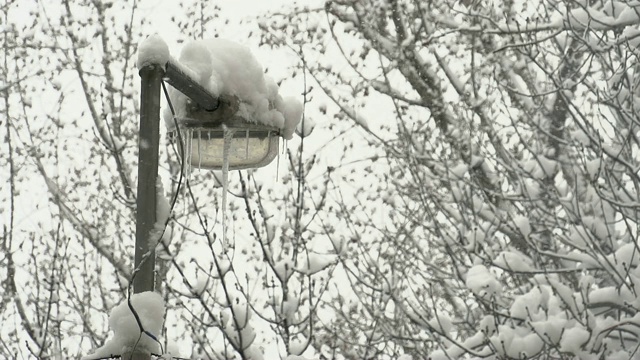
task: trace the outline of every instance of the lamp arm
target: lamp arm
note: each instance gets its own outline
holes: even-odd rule
[[[204,109],[208,111],[215,111],[220,105],[220,99],[209,92],[201,85],[187,74],[181,67],[180,64],[172,61],[168,61],[165,66],[165,73],[163,79],[176,89],[181,92],[189,98],[194,101]]]

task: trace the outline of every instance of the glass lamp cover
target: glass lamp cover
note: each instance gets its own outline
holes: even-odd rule
[[[227,139],[225,140],[225,131],[221,128],[188,128],[186,132],[187,141],[186,150],[190,152],[190,163],[192,167],[213,170],[222,170],[224,165],[224,149],[226,140],[228,148],[228,164],[229,170],[235,170],[261,167],[270,163],[277,156],[279,142],[277,132],[269,129],[227,128]]]

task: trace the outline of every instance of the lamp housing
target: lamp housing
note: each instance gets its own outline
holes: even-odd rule
[[[220,105],[216,110],[208,111],[194,103],[188,102],[185,117],[177,118],[183,140],[183,148],[187,155],[179,154],[192,167],[210,170],[223,170],[225,163],[225,153],[228,161],[228,170],[237,170],[267,166],[278,154],[280,132],[279,129],[256,123],[249,122],[237,115],[239,102],[237,98],[220,98]],[[175,138],[178,132],[174,130],[169,136]],[[228,147],[226,152],[224,146]]]

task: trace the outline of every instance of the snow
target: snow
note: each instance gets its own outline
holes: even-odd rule
[[[295,132],[301,137],[306,137],[310,135],[316,126],[315,121],[307,117],[296,126]]]
[[[640,18],[637,10],[636,7],[628,6],[623,9],[622,11],[616,18],[617,23],[632,24],[636,23],[638,22]]]
[[[543,349],[544,343],[542,339],[535,333],[532,333],[525,336],[516,338],[512,341],[510,349],[511,354],[510,355],[515,358],[516,356],[519,358],[531,358],[536,355]]]
[[[548,320],[536,321],[531,322],[531,325],[536,332],[544,338],[548,340],[553,344],[556,344],[560,341],[563,330],[566,326],[567,320],[559,317],[550,317]]]
[[[560,308],[568,308],[573,313],[577,313],[582,310],[577,309],[582,303],[582,299],[577,299],[577,297],[581,295],[574,293],[573,289],[564,284],[554,275],[544,275],[540,274],[535,276],[538,283],[542,283],[542,278],[548,281],[549,285],[552,287],[554,295],[549,300],[546,306],[548,310],[549,314],[555,314],[561,312]]]
[[[614,24],[614,19],[602,12],[593,8],[583,8],[581,7],[570,11],[567,15],[567,22],[572,28],[583,29],[588,26],[595,29],[602,29]]]
[[[577,353],[581,352],[580,348],[589,340],[590,332],[579,325],[576,326],[565,330],[562,336],[560,343],[560,350],[564,352]]]
[[[201,295],[204,293],[208,286],[208,282],[209,278],[206,274],[198,274],[196,278],[195,283],[192,287],[192,292],[197,295]]]
[[[539,156],[537,159],[542,169],[548,178],[549,177],[554,177],[559,168],[557,161],[548,158],[544,156]]]
[[[572,245],[580,249],[584,249],[590,242],[590,238],[589,233],[587,229],[580,225],[575,225],[570,228],[569,234],[567,238]]]
[[[219,322],[220,326],[225,327],[228,325],[230,321],[232,316],[232,312],[230,308],[225,308],[220,311],[219,315]]]
[[[601,165],[601,159],[599,158],[595,158],[597,159],[590,160],[586,162],[585,167],[590,179],[596,179],[599,173],[600,173]]]
[[[615,252],[613,256],[609,255],[608,257],[610,262],[612,263],[624,265],[623,272],[627,272],[631,267],[634,267],[640,264],[640,251],[637,244],[632,243],[628,243],[623,245]]]
[[[468,251],[473,251],[478,244],[482,244],[485,243],[487,230],[486,229],[474,228],[473,230],[469,230],[465,233],[464,237],[468,243],[467,247],[466,247]]]
[[[303,110],[303,104],[292,97],[288,97],[283,99],[282,113],[283,113],[285,121],[285,125],[282,136],[287,140],[292,138],[293,133],[301,119]],[[306,124],[309,119],[305,119],[305,130],[308,125]]]
[[[300,121],[303,108],[301,102],[293,97],[283,98],[279,93],[279,87],[272,78],[266,76],[261,66],[247,47],[227,40],[216,38],[217,39],[197,40],[185,44],[181,52],[179,60],[176,64],[213,95],[218,96],[237,97],[240,101],[239,108],[236,115],[251,123],[257,123],[282,130],[280,135],[286,139],[291,139],[296,127]],[[178,118],[184,118],[186,114],[186,96],[176,91],[171,91],[170,96]],[[173,121],[171,113],[164,111],[165,124],[170,128]]]
[[[624,29],[621,38],[626,38],[629,43],[629,45],[633,47],[637,47],[640,43],[640,29],[628,27]]]
[[[362,115],[362,114],[359,113],[355,115],[354,119],[356,123],[366,129],[370,128],[369,127],[367,118]]]
[[[438,312],[434,318],[429,320],[428,324],[437,331],[441,333],[449,333],[453,328],[453,322],[446,313]]]
[[[617,1],[613,11],[611,6],[599,6],[595,7],[581,6],[562,15],[565,18],[564,23],[567,27],[578,30],[588,28],[595,30],[606,30],[615,27],[634,25],[640,21],[640,17],[633,3],[629,3],[625,4]],[[555,20],[551,24],[557,26],[563,22],[559,16],[554,16]]]
[[[530,272],[535,270],[533,266],[532,260],[525,255],[521,253],[516,250],[511,250],[509,251],[504,251],[499,254],[494,263],[501,268],[506,269],[513,271],[520,272]]]
[[[149,237],[149,244],[150,248],[153,248],[160,244],[158,242],[163,236],[163,242],[168,245],[170,239],[164,237],[166,225],[170,215],[170,206],[165,194],[163,185],[159,176],[156,180],[156,221]]]
[[[282,301],[279,306],[275,306],[276,313],[289,321],[294,321],[294,316],[299,306],[299,298],[295,297],[292,297],[288,299],[290,300]]]
[[[150,65],[158,65],[165,66],[170,59],[169,47],[159,35],[155,34],[148,37],[139,45],[138,50],[137,66],[139,70]]]
[[[113,336],[101,347],[95,350],[93,354],[83,357],[84,360],[97,359],[119,355],[133,350],[140,351],[144,350],[153,353],[158,353],[160,348],[158,341],[153,339],[148,334],[141,334],[139,326],[126,300],[111,310],[109,318],[109,327],[113,332]],[[160,294],[150,291],[132,295],[130,300],[133,308],[139,316],[142,326],[146,332],[151,334],[157,338],[160,335],[164,318],[165,310],[164,302]]]
[[[337,255],[333,254],[321,254],[313,252],[309,252],[308,256],[296,267],[296,270],[301,273],[308,275],[312,275],[321,271],[333,264],[337,261]]]
[[[522,183],[522,188],[520,192],[522,195],[527,197],[531,199],[536,199],[540,196],[541,192],[541,188],[539,182],[536,180],[529,178],[525,178]]]
[[[600,288],[593,290],[589,292],[588,297],[589,303],[593,306],[601,304],[617,304],[621,306],[626,306],[626,304],[632,303],[636,298],[632,292],[625,286],[618,288],[611,286],[606,287]]]
[[[522,162],[522,169],[532,177],[532,178],[540,180],[544,179],[545,175],[545,173],[538,162],[539,161],[533,160],[535,159],[531,159]]]
[[[497,352],[509,358],[518,359],[526,359],[534,357],[536,355],[542,350],[544,343],[538,335],[522,328],[517,328],[513,329],[503,325],[501,325],[497,334],[493,336],[489,339],[492,344],[496,348]]]
[[[532,231],[530,223],[528,218],[522,215],[515,215],[513,219],[514,224],[516,225],[522,235],[526,238],[530,235]]]
[[[608,239],[609,231],[603,219],[599,217],[591,216],[582,216],[582,222],[585,228],[590,230],[590,232],[600,239],[603,240]]]
[[[248,309],[248,305],[239,301],[238,299],[232,303],[233,314],[235,319],[240,327],[243,328],[247,325],[250,318],[251,313]]]
[[[219,258],[216,259],[219,272],[220,273],[212,275],[215,278],[221,278],[225,276],[231,269],[232,264],[228,254],[221,254]]]
[[[290,276],[292,275],[294,267],[293,261],[287,257],[288,253],[283,254],[283,258],[275,262],[273,269],[275,273],[282,282],[287,281]]]
[[[452,170],[450,170],[454,177],[459,178],[463,178],[463,176],[467,173],[469,168],[467,164],[461,163],[450,169]]]
[[[293,355],[300,355],[306,348],[309,342],[305,339],[301,339],[297,338],[296,339],[292,339],[289,343],[289,352]]]
[[[483,265],[475,265],[469,269],[466,276],[466,286],[473,292],[483,297],[490,297],[501,292],[501,284],[487,268]]]
[[[162,224],[163,229],[170,215],[170,205],[168,200],[165,195],[163,184],[159,176],[156,181],[156,222]]]
[[[255,346],[252,345],[244,351],[245,354],[248,360],[262,360],[265,358],[264,357],[261,350]]]
[[[535,287],[525,294],[518,296],[513,302],[509,310],[510,317],[521,319],[527,319],[533,317],[533,320],[536,320],[540,307],[545,305],[548,301],[551,291],[550,287],[546,285]]]

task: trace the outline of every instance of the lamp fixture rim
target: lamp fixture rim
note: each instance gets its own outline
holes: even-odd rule
[[[220,129],[222,132],[224,127],[231,131],[252,131],[259,132],[263,131],[272,133],[272,137],[281,136],[281,129],[275,127],[257,123],[248,122],[242,118],[238,117],[233,118],[228,120],[208,122],[196,119],[188,118],[178,118],[178,123],[183,129],[196,130],[200,129],[207,131]]]

